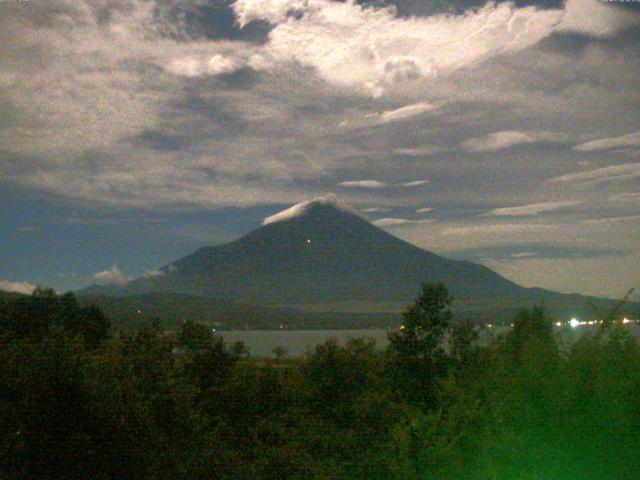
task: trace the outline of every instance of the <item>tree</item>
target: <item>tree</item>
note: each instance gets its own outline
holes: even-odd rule
[[[250,352],[248,348],[244,342],[240,340],[238,340],[231,345],[231,351],[234,356],[238,359],[246,359],[250,357]]]
[[[452,315],[450,308],[452,301],[443,283],[436,284],[424,284],[420,293],[411,306],[403,313],[403,322],[399,330],[389,335],[390,347],[393,359],[391,366],[394,371],[391,376],[397,381],[396,386],[409,399],[433,404],[436,380],[446,374],[446,357],[442,344],[445,335],[448,330]]]
[[[450,347],[452,360],[459,366],[463,366],[469,363],[473,358],[475,345],[479,338],[479,334],[475,327],[475,325],[471,320],[467,320],[452,328],[451,333],[451,338]]]
[[[277,345],[279,346],[275,346],[272,350],[272,352],[275,357],[277,361],[280,361],[284,359],[284,358],[287,354],[287,349],[283,346]]]
[[[522,309],[518,312],[513,321],[513,327],[507,336],[507,344],[513,355],[518,356],[527,344],[536,343],[540,343],[544,345],[551,346],[553,342],[552,322],[547,318],[543,307],[539,306],[535,306],[530,309]]]
[[[83,337],[87,346],[96,347],[107,337],[111,322],[96,305],[84,307],[80,305],[74,294],[70,292],[60,296],[50,289],[41,289],[37,288],[31,296],[21,296],[6,302],[0,310],[0,331],[12,337],[23,338],[39,341],[53,328],[63,329],[66,334],[72,337],[79,336]]]

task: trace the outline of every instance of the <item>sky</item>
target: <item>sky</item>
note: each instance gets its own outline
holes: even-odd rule
[[[478,261],[522,285],[619,298],[640,283],[640,3],[593,0],[490,2],[479,0],[379,0],[368,2],[317,0],[0,0],[0,289],[28,291],[38,284],[62,291],[105,282],[123,283],[135,276],[147,275],[202,246],[226,243],[258,227],[264,219],[296,203],[329,193],[356,209],[381,228],[416,245],[444,256]]]

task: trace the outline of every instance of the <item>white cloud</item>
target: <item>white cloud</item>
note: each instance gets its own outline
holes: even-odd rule
[[[0,290],[8,292],[12,292],[26,294],[31,294],[38,286],[31,284],[27,282],[13,282],[4,280],[0,280]]]
[[[308,0],[238,0],[232,5],[236,13],[238,23],[242,28],[254,20],[263,19],[275,24],[285,22],[290,11],[301,11],[306,5]]]
[[[583,152],[599,151],[618,148],[631,147],[640,147],[640,131],[621,136],[616,137],[604,138],[580,144],[573,147],[573,150]]]
[[[576,201],[561,201],[559,202],[548,202],[512,207],[498,208],[482,214],[481,216],[530,216],[542,213],[564,209],[573,206],[580,204],[582,202]]]
[[[410,181],[400,184],[400,186],[405,187],[415,187],[427,185],[430,181],[425,179],[426,180],[420,180]]]
[[[611,37],[623,29],[631,27],[640,23],[640,16],[637,11],[626,8],[620,8],[620,6],[601,0],[567,0],[565,4],[564,13],[561,21],[558,27],[558,31],[565,32],[575,32],[591,36],[600,37]]]
[[[423,101],[416,103],[407,105],[394,109],[377,112],[367,113],[363,115],[359,112],[346,118],[340,122],[340,127],[346,127],[365,128],[409,120],[417,116],[433,111],[437,110],[443,106],[445,102],[433,103]]]
[[[427,213],[433,211],[434,209],[430,207],[423,207],[425,208],[420,208],[416,210],[416,213]]]
[[[404,106],[393,110],[382,112],[377,115],[380,123],[386,123],[405,120],[430,111],[440,108],[441,104],[434,104],[427,102],[420,102],[418,103]]]
[[[423,146],[412,148],[397,148],[393,150],[394,154],[412,157],[421,157],[433,155],[447,150],[436,145],[423,145]]]
[[[582,172],[567,174],[549,179],[549,182],[559,183],[560,182],[601,182],[619,180],[623,180],[640,177],[640,163],[628,163]]]
[[[377,96],[396,83],[421,77],[434,78],[474,64],[497,55],[518,51],[531,46],[552,33],[562,17],[562,10],[539,9],[534,7],[517,8],[513,3],[489,3],[483,7],[460,15],[443,14],[426,17],[398,18],[394,7],[380,7],[362,6],[352,2],[335,2],[328,0],[238,0],[233,6],[241,25],[253,20],[266,20],[276,25],[270,33],[264,54],[275,62],[295,62],[313,67],[320,76],[331,84],[354,88]],[[299,13],[294,17],[287,15],[292,9]]]
[[[362,209],[363,214],[364,213],[378,213],[387,212],[391,210],[391,208],[383,207],[370,207]]]
[[[372,223],[379,227],[391,227],[395,226],[408,225],[423,224],[433,222],[433,219],[425,219],[415,220],[403,218],[383,218],[372,221]]]
[[[318,197],[308,201],[301,202],[264,219],[261,225],[266,225],[282,221],[286,221],[304,214],[312,207],[315,205],[326,205],[331,206],[339,210],[360,216],[360,213],[348,205],[339,201],[335,195],[329,193],[329,195]]]
[[[565,138],[564,135],[552,132],[540,131],[531,131],[527,132],[515,131],[500,131],[480,137],[469,139],[461,144],[462,148],[468,151],[475,152],[490,152],[505,149],[522,143],[554,142],[561,141]]]
[[[103,284],[124,285],[131,281],[133,278],[122,273],[114,262],[110,270],[102,271],[94,274],[94,279],[99,283]]]
[[[193,57],[193,56],[177,59],[170,62],[167,67],[167,71],[180,76],[195,77],[203,75],[220,75],[232,73],[244,65],[236,59],[230,58],[220,54],[216,54],[208,58],[204,57]]]
[[[382,189],[390,187],[388,184],[377,180],[354,180],[352,181],[345,181],[338,184],[339,186],[351,188],[376,189]]]
[[[340,186],[349,188],[372,189],[384,189],[392,187],[402,187],[407,188],[423,186],[428,184],[430,180],[423,179],[395,184],[391,184],[375,180],[365,179],[367,180],[359,180],[345,181],[338,184]]]
[[[511,257],[514,258],[525,258],[537,256],[538,255],[534,252],[518,252],[520,253],[515,253],[511,254]]]
[[[156,269],[157,270],[152,270],[146,271],[143,275],[143,277],[147,278],[151,278],[158,277],[166,275],[166,272]]]

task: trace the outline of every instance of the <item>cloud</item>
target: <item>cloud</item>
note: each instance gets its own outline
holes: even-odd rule
[[[427,213],[433,211],[434,209],[430,207],[426,207],[422,208],[416,209],[416,213]]]
[[[607,150],[611,149],[629,147],[640,147],[640,131],[621,136],[608,138],[604,138],[580,144],[573,147],[573,150],[581,152],[586,152]]]
[[[549,182],[557,183],[580,182],[602,182],[619,180],[623,180],[640,177],[640,163],[627,163],[588,171],[568,174],[563,175],[549,179]]]
[[[342,127],[348,127],[363,128],[395,123],[399,122],[412,120],[416,117],[432,111],[436,111],[444,105],[444,102],[433,103],[422,101],[417,103],[407,105],[394,109],[377,112],[365,113],[364,115],[360,112],[341,121],[339,125]]]
[[[311,200],[301,202],[290,207],[275,214],[263,219],[262,225],[266,225],[283,221],[286,221],[304,214],[312,207],[316,205],[327,205],[337,209],[343,211],[359,216],[360,216],[360,213],[349,205],[339,201],[335,195],[330,194],[321,197],[317,197]]]
[[[591,219],[585,220],[585,223],[590,224],[605,224],[623,222],[635,222],[640,221],[640,215],[627,215],[629,216],[607,217],[599,218],[595,219]]]
[[[424,157],[437,154],[446,151],[446,149],[442,147],[435,145],[423,145],[423,146],[411,148],[397,148],[393,150],[393,153],[399,155],[411,157]]]
[[[97,273],[93,276],[96,281],[101,284],[111,284],[120,286],[129,283],[133,278],[122,273],[114,262],[110,270],[101,271]]]
[[[491,152],[509,148],[516,145],[525,143],[527,144],[541,142],[555,142],[562,141],[565,137],[561,134],[543,131],[531,131],[527,132],[515,131],[500,131],[480,137],[469,139],[461,144],[462,148],[471,152]]]
[[[622,193],[610,196],[609,200],[613,202],[629,203],[640,202],[640,193],[636,192],[628,192],[626,193]]]
[[[376,115],[380,123],[387,123],[391,122],[402,121],[433,110],[440,108],[441,104],[432,104],[428,102],[421,102],[409,105],[408,105],[392,110],[383,112]]]
[[[517,252],[519,253],[514,253],[510,255],[513,258],[524,258],[537,256],[537,253],[533,252]]]
[[[243,63],[238,60],[219,54],[214,54],[208,58],[188,57],[177,59],[170,62],[167,67],[168,71],[176,75],[190,77],[194,77],[204,75],[220,75],[229,74],[243,67]]]
[[[404,182],[402,183],[392,184],[375,180],[368,180],[361,180],[345,181],[338,184],[340,186],[349,188],[370,189],[384,189],[394,187],[409,188],[423,186],[428,184],[429,180],[424,179]]]
[[[383,207],[369,207],[361,210],[364,213],[378,213],[387,212],[391,210],[391,208]]]
[[[338,184],[340,186],[350,188],[375,189],[384,189],[389,187],[389,184],[376,180],[354,180],[350,181],[345,181]]]
[[[546,230],[552,230],[556,228],[554,225],[542,224],[491,224],[466,226],[448,227],[443,230],[442,236],[488,236],[500,235],[500,236],[517,234],[517,235],[534,233],[538,234]],[[506,242],[514,242],[514,238],[505,238]]]
[[[640,22],[640,15],[638,12],[628,8],[621,8],[613,2],[609,2],[600,0],[567,0],[565,4],[564,13],[561,21],[557,29],[560,32],[573,32],[585,35],[604,38],[611,37],[620,31],[636,25]]]
[[[19,293],[26,294],[31,294],[38,286],[31,284],[27,282],[13,282],[5,280],[0,280],[0,291]]]
[[[166,272],[158,269],[154,270],[152,270],[146,271],[143,275],[144,278],[153,278],[162,276],[166,275]]]
[[[415,187],[427,185],[430,181],[425,179],[426,180],[420,180],[410,181],[400,184],[400,186],[405,187]]]
[[[363,6],[353,2],[335,2],[328,0],[238,0],[233,6],[241,26],[253,20],[266,20],[275,25],[262,54],[269,62],[295,62],[312,67],[326,81],[334,85],[352,88],[378,96],[392,85],[422,77],[435,78],[472,65],[497,55],[519,51],[533,45],[553,32],[563,16],[563,10],[547,10],[530,7],[517,8],[513,3],[489,3],[483,7],[458,15],[442,14],[425,17],[399,18],[394,7]]]
[[[434,221],[431,219],[425,219],[415,220],[403,218],[382,218],[372,221],[373,224],[379,227],[389,227],[405,225],[409,225],[424,224],[429,223]]]
[[[528,216],[537,215],[541,213],[549,212],[563,209],[580,204],[580,201],[562,201],[558,202],[547,202],[514,207],[510,207],[498,208],[482,214],[481,216]]]

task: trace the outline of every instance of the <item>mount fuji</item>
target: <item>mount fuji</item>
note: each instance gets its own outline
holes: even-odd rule
[[[542,302],[552,314],[564,316],[584,312],[587,298],[576,294],[568,295],[537,288],[522,287],[484,266],[470,262],[449,259],[421,249],[386,232],[367,221],[357,211],[339,204],[332,196],[301,203],[264,220],[263,226],[228,244],[201,248],[189,255],[161,268],[156,276],[136,279],[123,286],[92,287],[81,291],[81,295],[118,297],[157,294],[180,295],[235,304],[325,312],[398,312],[412,300],[425,282],[443,282],[454,298],[454,311],[459,315],[487,318],[505,313],[512,314],[516,308]]]

